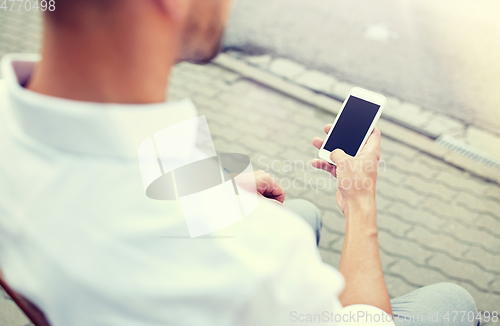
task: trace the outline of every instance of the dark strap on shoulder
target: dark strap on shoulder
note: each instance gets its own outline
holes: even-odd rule
[[[7,284],[2,277],[0,272],[0,285],[32,322],[36,326],[50,326],[44,315],[36,306],[26,299],[17,293],[12,290]]]

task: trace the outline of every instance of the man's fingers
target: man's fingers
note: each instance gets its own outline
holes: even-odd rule
[[[259,193],[258,192],[258,196],[270,201],[280,205],[283,206],[283,203],[277,200],[272,198],[268,198],[263,195]]]
[[[282,203],[285,198],[285,191],[277,181],[268,173],[264,173],[257,177],[257,191],[265,197],[270,199],[274,199]]]
[[[272,186],[271,197],[281,203],[283,203],[285,199],[285,192],[284,190],[274,178],[272,178]]]
[[[324,141],[324,140],[318,137],[315,137],[312,142],[315,147],[319,149],[320,149]]]
[[[338,165],[340,161],[350,157],[350,156],[345,153],[342,149],[336,148],[330,155],[330,157],[331,161]]]
[[[311,162],[312,164],[312,166],[318,169],[321,169],[330,173],[335,177],[336,177],[336,167],[325,160],[319,159],[315,159]]]
[[[313,140],[313,144],[316,148],[320,149],[324,141],[324,140],[318,137],[315,137]],[[328,134],[332,126],[332,124],[327,124],[324,128],[325,133]]]

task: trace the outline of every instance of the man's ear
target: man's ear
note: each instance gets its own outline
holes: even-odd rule
[[[187,13],[188,7],[190,0],[155,0],[158,2],[165,14],[169,16],[176,21],[183,20]]]

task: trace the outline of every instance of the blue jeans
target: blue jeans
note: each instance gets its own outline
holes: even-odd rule
[[[321,213],[317,207],[312,203],[304,199],[293,199],[284,201],[284,205],[286,208],[302,218],[312,227],[314,231],[316,236],[317,243],[319,246],[320,234],[322,227],[322,218]]]
[[[461,286],[451,283],[438,283],[431,285],[425,286],[400,297],[392,299],[391,303],[394,317],[394,321],[397,326],[441,326],[445,325],[462,326],[474,326],[480,324],[475,318],[478,314],[475,302],[471,295]],[[310,224],[316,234],[317,244],[319,242],[322,225],[322,218],[319,209],[309,201],[302,199],[285,200],[284,206],[288,209],[301,217]]]

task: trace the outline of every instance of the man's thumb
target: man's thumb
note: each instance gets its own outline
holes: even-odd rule
[[[333,151],[330,156],[331,161],[337,164],[337,162],[345,158],[347,155],[343,150],[338,148]]]

